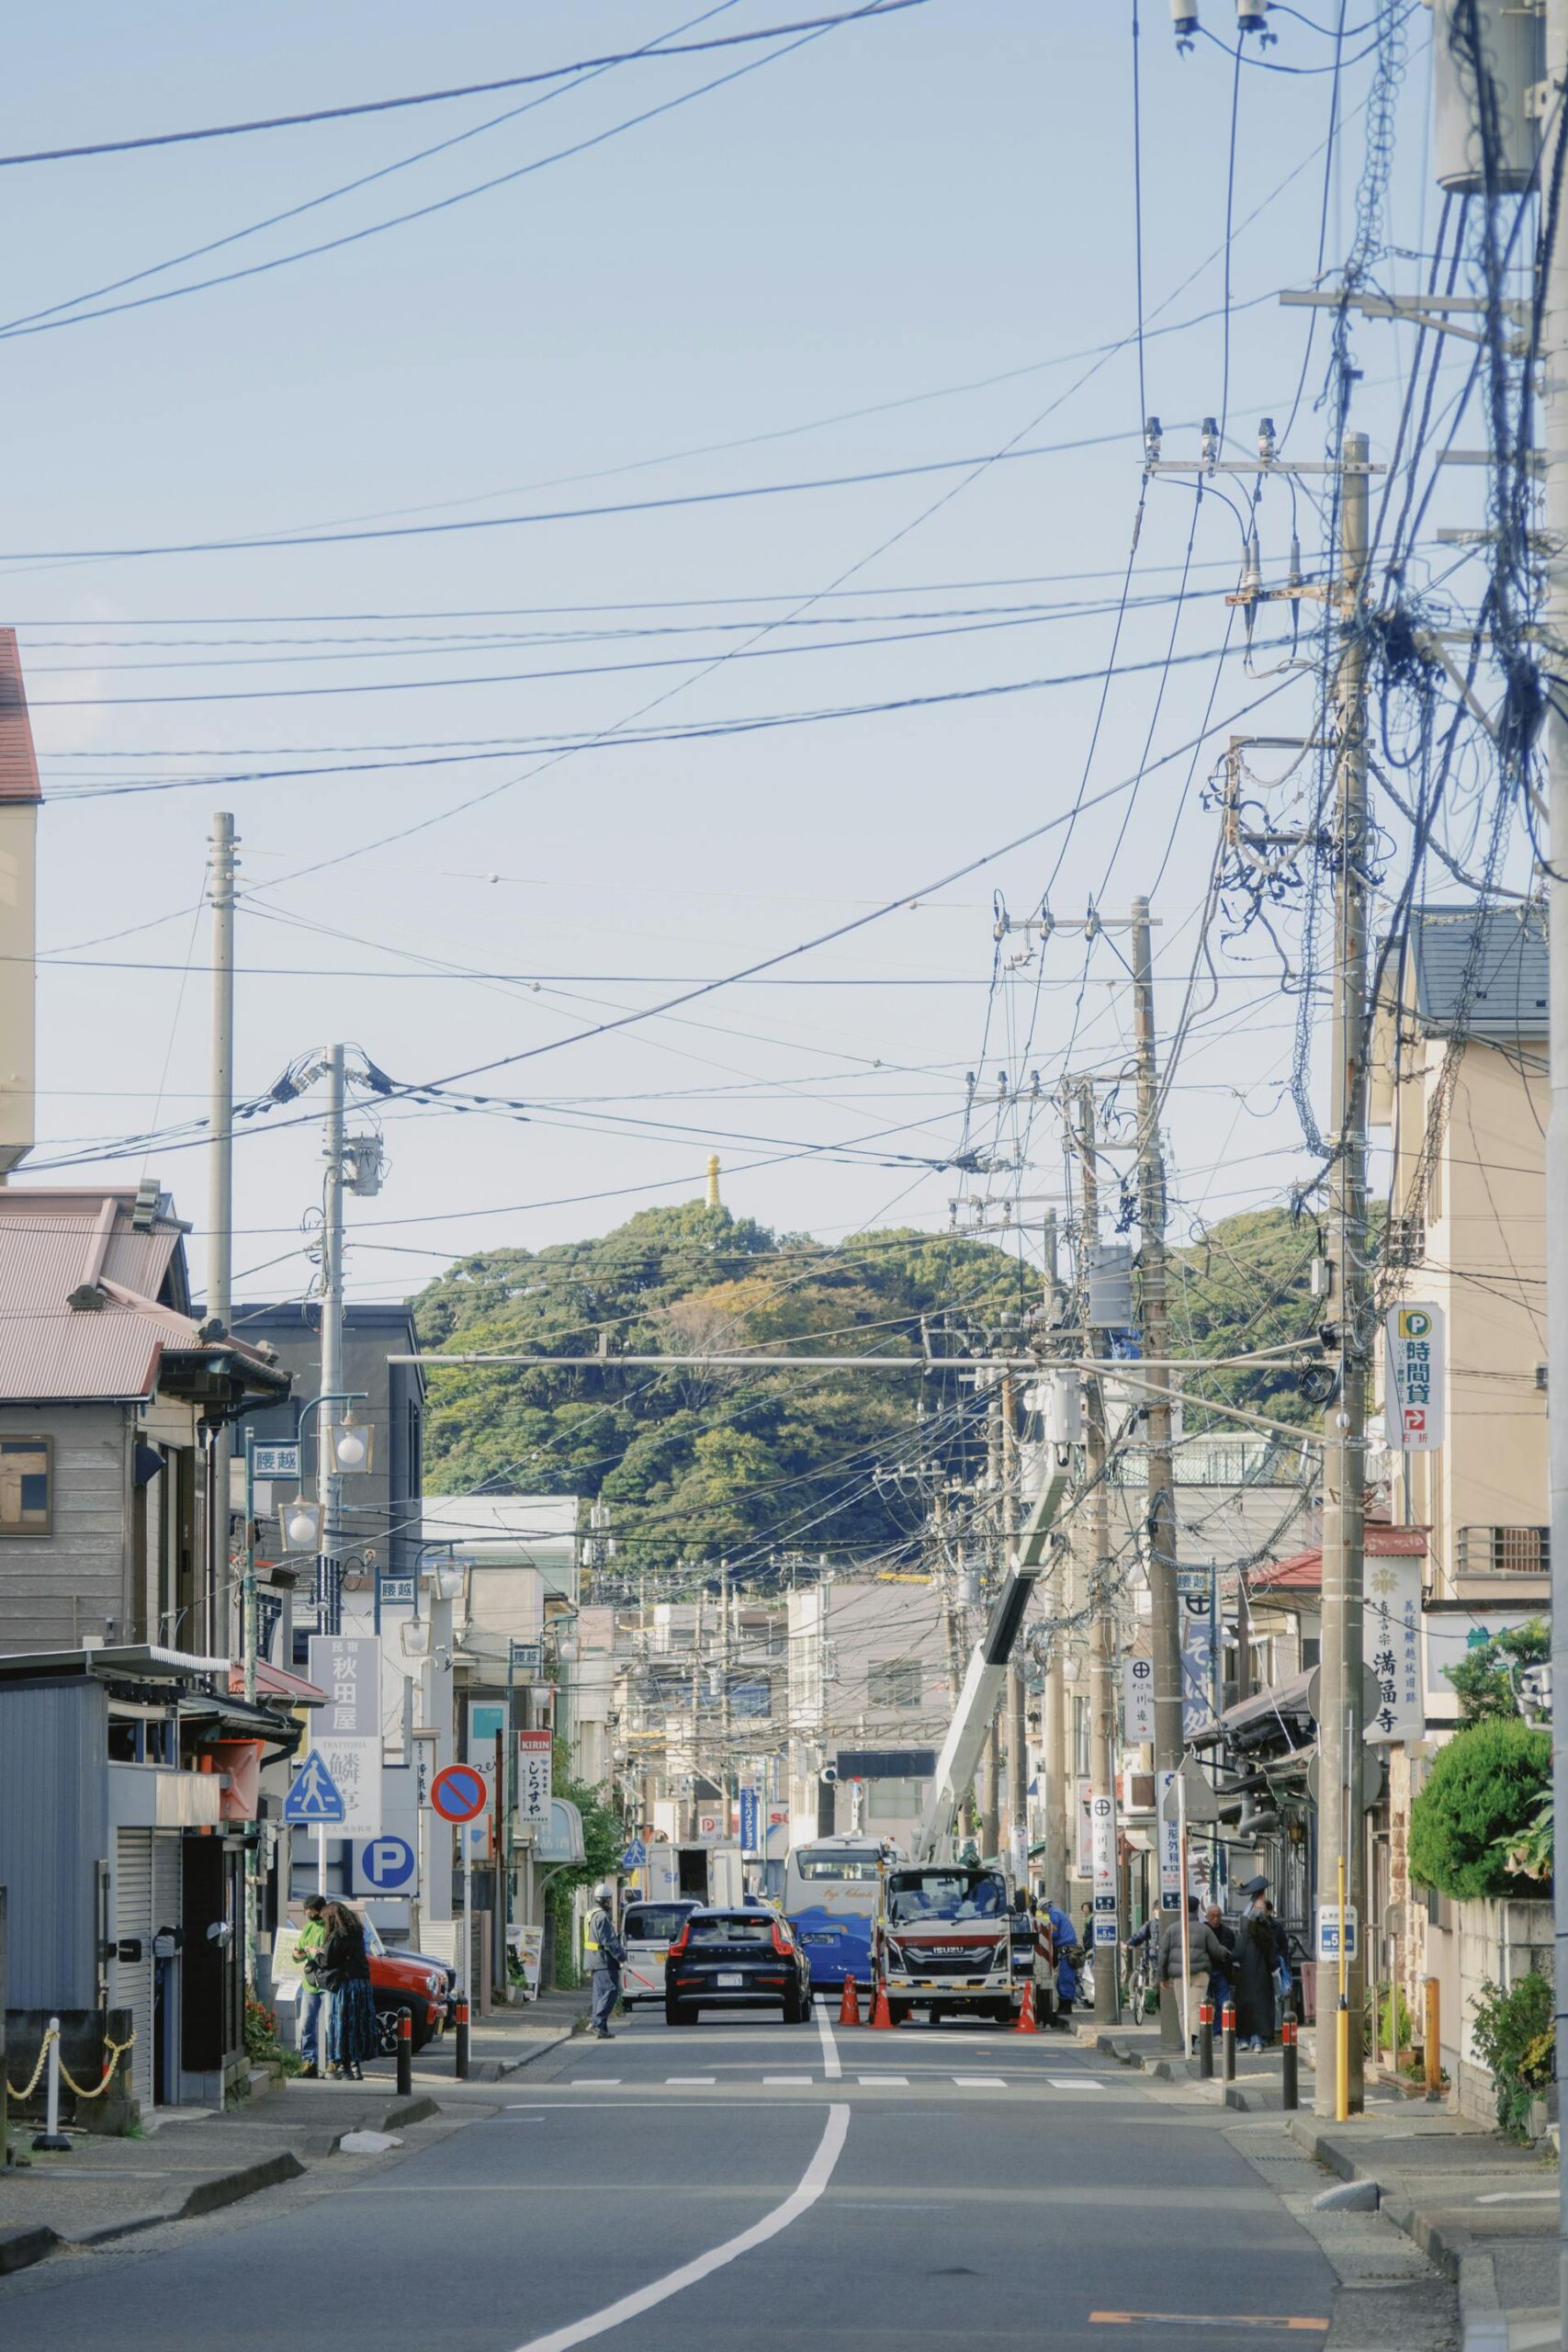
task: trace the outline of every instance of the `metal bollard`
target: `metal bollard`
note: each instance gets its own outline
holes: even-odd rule
[[[1294,2111],[1299,2106],[1297,2022],[1292,2003],[1287,2002],[1281,2027],[1282,2056],[1282,2109]]]
[[[1235,2012],[1234,2002],[1226,2001],[1223,2010],[1223,2078],[1228,2084],[1235,2079],[1236,2066]]]
[[[58,2017],[51,2017],[49,2023],[49,2047],[48,2051],[46,2130],[33,2137],[32,2147],[36,2152],[70,2152],[72,2143],[60,2130],[60,2022]]]
[[[412,2018],[411,2009],[405,2007],[399,2011],[396,2054],[396,2074],[397,2092],[400,2097],[411,2096],[412,2088]]]
[[[456,2005],[456,2052],[455,2068],[457,2080],[469,2079],[469,2006],[467,1998],[459,1998]]]
[[[1209,2081],[1213,2078],[1213,2003],[1206,1999],[1200,2005],[1198,2045],[1200,2080]]]

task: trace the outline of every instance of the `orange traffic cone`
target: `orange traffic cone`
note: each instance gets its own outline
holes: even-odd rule
[[[847,1975],[843,1981],[840,2007],[838,2021],[840,2027],[859,2027],[861,2023],[856,1980],[852,1975]]]
[[[1034,1988],[1032,1981],[1026,1981],[1024,1987],[1023,1996],[1020,2017],[1014,2030],[1017,2033],[1038,2034],[1041,2030],[1036,2018]]]
[[[892,2030],[895,2025],[890,2010],[885,1984],[879,1980],[877,1984],[874,2005],[870,2022],[874,2029]]]

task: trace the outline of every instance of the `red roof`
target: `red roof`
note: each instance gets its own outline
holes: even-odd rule
[[[283,1698],[294,1705],[327,1703],[327,1694],[304,1677],[287,1669],[278,1668],[259,1657],[256,1663],[257,1695]],[[230,1695],[239,1695],[243,1691],[244,1675],[243,1664],[232,1663],[230,1671]]]
[[[1253,1595],[1270,1590],[1319,1591],[1322,1586],[1322,1546],[1303,1552],[1271,1567],[1257,1572],[1248,1582]],[[1394,1557],[1425,1559],[1427,1553],[1427,1529],[1393,1525],[1380,1521],[1368,1521],[1365,1530],[1365,1553],[1368,1557]]]
[[[42,797],[15,628],[0,627],[0,803],[40,803]]]

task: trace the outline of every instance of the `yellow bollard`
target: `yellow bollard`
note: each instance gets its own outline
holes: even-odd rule
[[[1338,1864],[1338,1984],[1335,2027],[1335,2121],[1343,2123],[1349,2119],[1349,2016],[1348,1999],[1348,1963],[1346,1917],[1347,1905],[1347,1871],[1345,1855],[1341,1853]]]
[[[1438,2100],[1442,2096],[1440,2050],[1440,1993],[1438,1980],[1429,1975],[1424,1980],[1425,1998],[1425,2064],[1426,2095],[1428,2100]]]

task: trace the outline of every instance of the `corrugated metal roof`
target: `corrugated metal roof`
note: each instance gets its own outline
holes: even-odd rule
[[[0,628],[0,803],[39,803],[42,797],[15,628]]]
[[[1279,1590],[1321,1590],[1323,1551],[1317,1547],[1303,1552],[1268,1568],[1257,1571],[1248,1581],[1254,1596]],[[1365,1528],[1364,1551],[1366,1557],[1427,1558],[1428,1530],[1419,1526],[1399,1526],[1370,1521]]]
[[[183,1227],[159,1214],[147,1230],[133,1230],[134,1189],[0,1188],[0,1399],[130,1398],[152,1393],[164,1347],[197,1348],[195,1324],[154,1302],[182,1239]],[[72,1308],[71,1294],[91,1280],[111,1283],[97,1308]],[[106,1247],[98,1227],[112,1214]]]
[[[1548,1027],[1548,949],[1543,910],[1533,905],[1514,909],[1424,909],[1411,916],[1410,937],[1416,1014],[1425,1028],[1444,1035],[1457,1023],[1472,946],[1480,933],[1479,960],[1466,1015],[1467,1030],[1483,1039],[1545,1035]]]

